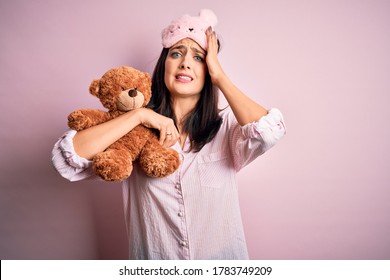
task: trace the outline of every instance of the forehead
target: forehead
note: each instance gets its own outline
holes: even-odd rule
[[[174,44],[171,48],[172,49],[180,47],[185,47],[189,49],[194,49],[200,52],[205,52],[205,50],[197,43],[193,40],[189,38],[185,38],[181,40]]]

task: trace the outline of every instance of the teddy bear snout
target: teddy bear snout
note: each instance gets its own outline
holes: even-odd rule
[[[136,88],[134,89],[129,90],[128,95],[131,97],[136,97],[138,93]]]

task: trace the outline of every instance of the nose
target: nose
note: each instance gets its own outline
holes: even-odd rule
[[[183,57],[179,68],[182,69],[188,69],[192,68],[190,66],[189,57],[190,56],[187,55],[183,56]]]
[[[190,69],[190,67],[188,65],[182,64],[180,65],[180,69]]]
[[[137,89],[136,88],[134,89],[129,90],[128,95],[131,97],[136,97],[137,95]]]

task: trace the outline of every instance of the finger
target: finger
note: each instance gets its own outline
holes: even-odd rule
[[[173,138],[172,135],[173,134],[168,134],[165,139],[162,145],[165,147],[169,147],[174,144],[173,140],[171,139]]]
[[[165,139],[164,143],[162,145],[165,147],[169,147],[173,145],[174,144],[172,140],[171,141],[172,136],[171,135],[167,135],[167,137]]]
[[[206,31],[206,38],[208,45],[210,44],[212,31],[211,27],[209,27]]]
[[[212,49],[214,53],[218,53],[218,48],[217,35],[215,31],[213,31],[210,36],[211,36],[210,40]]]
[[[213,59],[217,56],[218,50],[218,44],[215,35],[210,34],[207,41],[208,42],[207,49],[207,57],[209,58],[213,58]]]
[[[160,133],[159,142],[162,146],[163,145],[166,138],[166,136],[167,130],[165,126],[162,126],[160,130]]]
[[[216,37],[216,33],[210,26],[206,31],[206,35],[207,39],[216,39],[217,35]]]
[[[166,137],[163,145],[167,147],[170,147],[175,144],[178,140],[180,136],[180,135],[175,126],[173,124],[173,126],[167,129]]]

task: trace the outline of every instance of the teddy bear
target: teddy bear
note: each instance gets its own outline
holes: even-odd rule
[[[173,149],[164,147],[160,144],[155,130],[146,127],[142,125],[138,125],[133,129],[103,151],[94,156],[92,165],[95,173],[103,179],[107,181],[120,181],[126,179],[131,173],[133,169],[133,162],[137,160],[144,171],[146,175],[153,177],[164,177],[173,173],[180,164],[179,154]],[[109,70],[99,79],[92,81],[89,88],[89,92],[98,98],[102,104],[109,111],[104,111],[97,109],[79,109],[69,114],[68,119],[68,126],[72,129],[79,131],[106,122],[119,116],[129,111],[146,106],[150,99],[152,94],[151,89],[151,79],[149,74],[128,66],[120,66]]]

